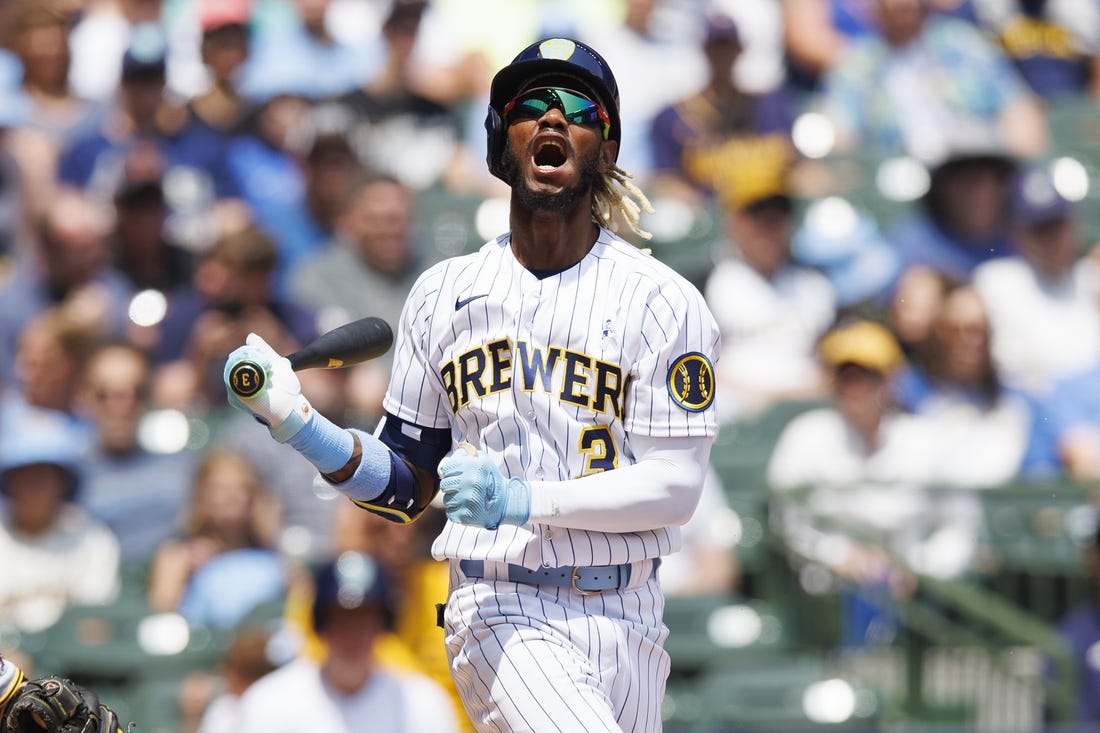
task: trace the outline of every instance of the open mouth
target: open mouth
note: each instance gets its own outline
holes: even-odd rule
[[[564,146],[560,141],[552,140],[547,140],[539,144],[533,157],[534,164],[538,169],[546,171],[552,170],[564,165],[567,159],[566,151]]]

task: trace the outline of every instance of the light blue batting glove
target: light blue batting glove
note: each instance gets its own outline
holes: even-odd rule
[[[229,354],[223,373],[230,405],[251,415],[259,422],[268,427],[273,437],[280,442],[286,442],[301,430],[313,416],[314,412],[308,400],[302,395],[300,382],[288,359],[278,354],[257,334],[249,333],[244,346],[239,347]],[[234,386],[246,392],[256,391],[245,397],[234,392]],[[262,376],[243,363],[250,362],[260,368]]]
[[[522,525],[528,520],[530,513],[530,488],[521,478],[505,478],[497,467],[486,454],[478,452],[466,443],[439,464],[440,486],[447,517],[458,524],[484,527],[488,529],[495,529],[502,524]]]

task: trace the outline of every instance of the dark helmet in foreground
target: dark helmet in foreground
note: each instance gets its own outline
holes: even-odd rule
[[[533,43],[518,54],[509,65],[501,69],[493,78],[485,126],[487,134],[487,165],[492,174],[503,179],[502,159],[506,141],[506,124],[503,118],[503,108],[523,90],[538,87],[560,87],[589,96],[601,106],[611,121],[607,139],[619,142],[621,137],[618,85],[607,63],[595,50],[582,42],[558,36]]]

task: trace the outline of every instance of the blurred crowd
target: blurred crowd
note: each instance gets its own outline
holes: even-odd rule
[[[619,82],[624,133],[619,161],[656,205],[641,221],[654,240],[620,232],[676,266],[703,292],[723,332],[718,403],[727,426],[756,419],[784,401],[813,405],[786,425],[767,461],[767,485],[778,498],[812,487],[818,492],[775,512],[775,527],[796,553],[859,583],[879,585],[897,557],[911,570],[951,577],[967,572],[978,528],[972,492],[1020,482],[1100,481],[1100,256],[1084,215],[1089,166],[1063,154],[1077,142],[1059,138],[1054,111],[1100,104],[1100,2],[1091,0],[0,0],[0,558],[0,629],[46,630],[70,604],[108,603],[136,577],[151,609],[179,611],[192,623],[231,628],[259,604],[280,598],[306,609],[321,577],[306,572],[351,552],[387,576],[385,614],[365,620],[392,639],[379,655],[452,693],[433,614],[446,583],[418,531],[400,532],[337,499],[303,459],[227,406],[222,381],[223,359],[253,331],[287,354],[334,326],[371,314],[396,324],[405,294],[425,265],[448,254],[426,236],[417,210],[432,196],[493,203],[508,193],[485,169],[483,124],[491,75],[536,37],[565,34],[588,42],[607,58]],[[669,594],[737,593],[739,579],[728,487],[714,470],[680,554],[661,570]],[[304,392],[337,423],[374,428],[390,366],[385,357],[348,370],[301,372]],[[259,675],[263,647],[243,638],[227,657],[226,696]],[[871,160],[872,195],[903,205],[889,218],[841,195]],[[689,223],[713,222],[702,256],[683,257]],[[303,636],[336,628],[301,613]],[[351,688],[368,673],[336,659]],[[837,522],[862,529],[865,542],[830,530]],[[382,593],[373,581],[352,586],[371,600]],[[327,589],[345,577],[328,567]],[[215,714],[238,714],[223,698]]]

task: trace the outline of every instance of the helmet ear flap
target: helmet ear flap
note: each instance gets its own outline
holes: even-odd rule
[[[501,163],[506,139],[503,120],[499,112],[490,104],[488,106],[486,118],[484,123],[487,136],[487,151],[486,158],[488,169],[494,176],[502,177],[503,167]]]

